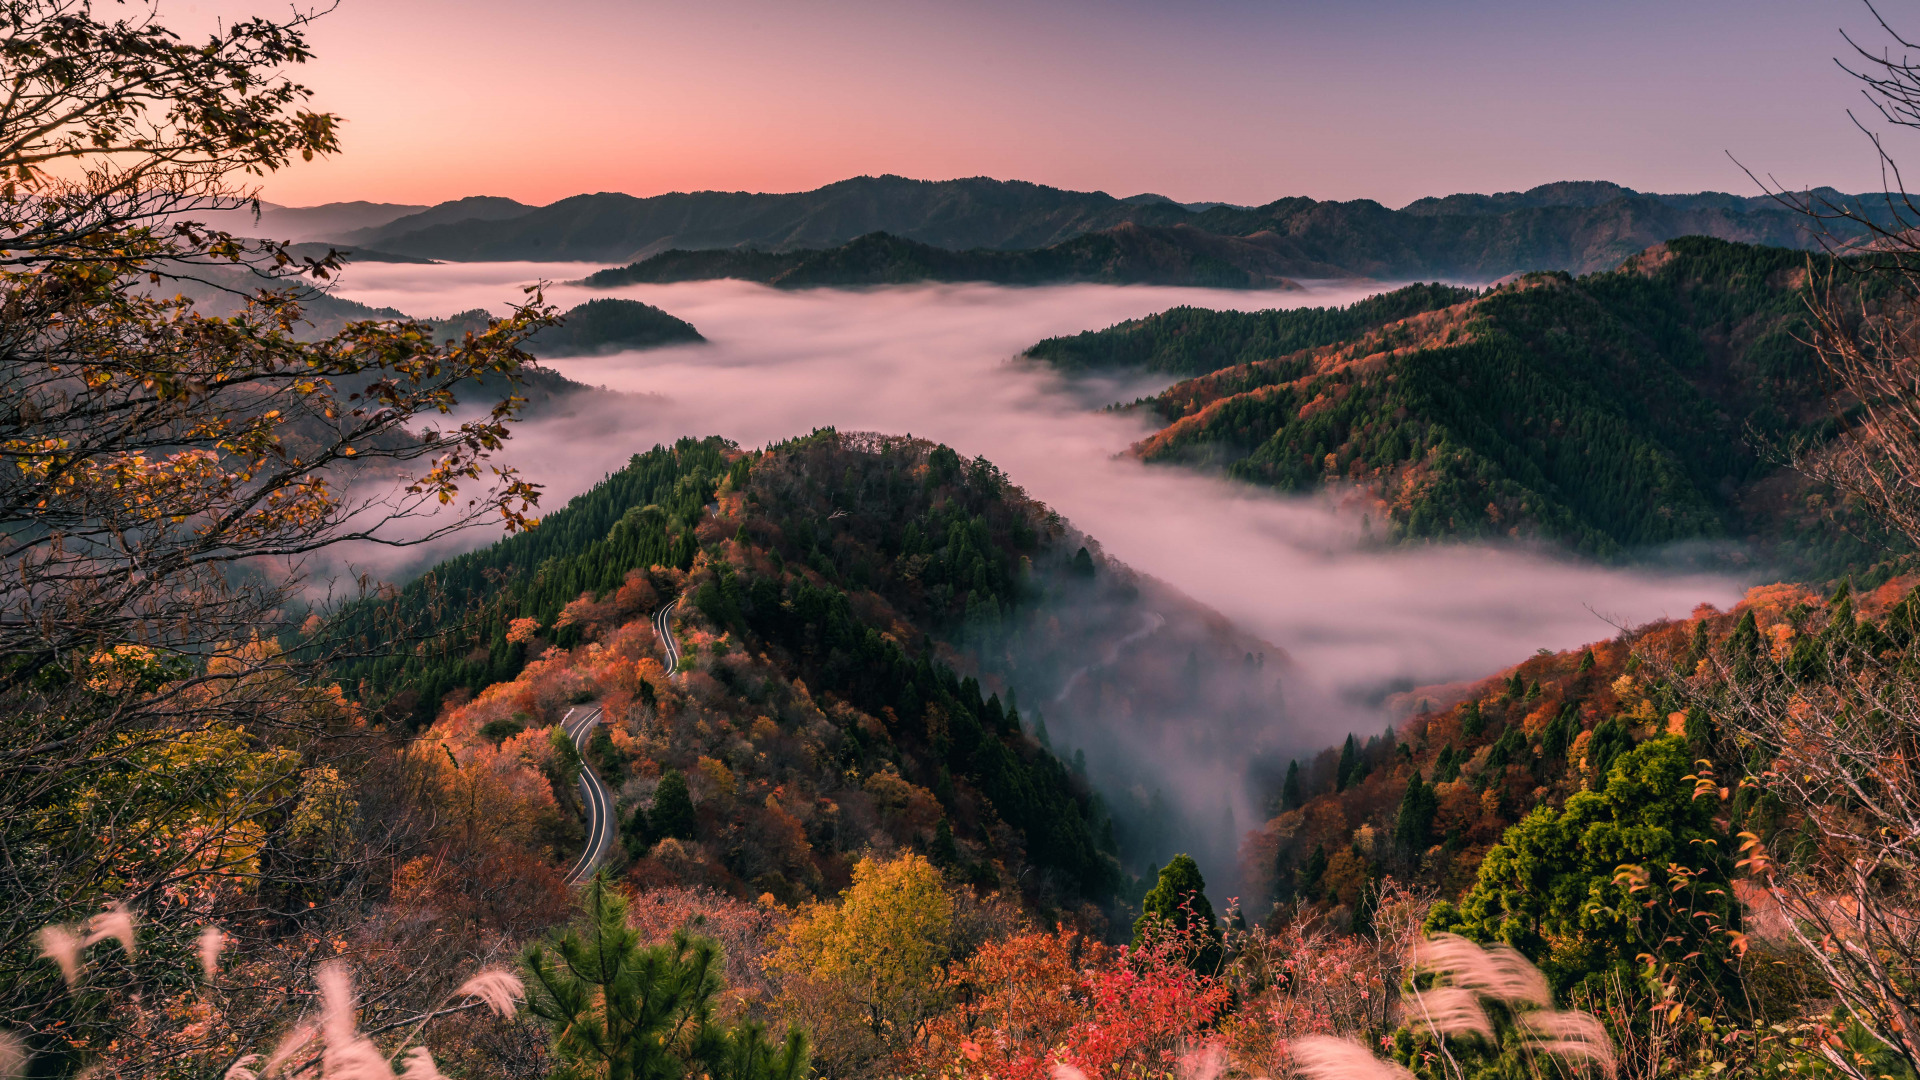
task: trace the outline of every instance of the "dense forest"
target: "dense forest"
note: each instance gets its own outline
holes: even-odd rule
[[[1024,250],[975,249],[955,251],[876,232],[826,250],[781,252],[726,249],[665,251],[628,266],[598,271],[584,280],[593,287],[727,278],[757,281],[783,288],[975,281],[1020,285],[1076,282],[1173,285],[1236,289],[1296,287],[1282,274],[1329,270],[1279,258],[1259,241],[1216,236],[1185,226],[1151,227],[1127,224],[1074,237],[1044,248]]]
[[[1183,310],[1036,347],[1039,355],[1082,366],[1133,361],[1220,366],[1132,406],[1167,425],[1134,449],[1145,460],[1218,468],[1237,478],[1290,491],[1357,490],[1382,538],[1415,541],[1446,537],[1541,536],[1602,558],[1691,539],[1750,539],[1803,572],[1831,574],[1876,558],[1868,538],[1806,527],[1825,512],[1819,492],[1778,481],[1780,457],[1797,442],[1830,438],[1834,429],[1818,363],[1806,344],[1805,253],[1690,237],[1650,249],[1614,271],[1582,277],[1534,274],[1474,297],[1384,323],[1378,313],[1425,308],[1444,297],[1422,285],[1353,306],[1337,319],[1372,327],[1286,353],[1279,349],[1345,328],[1323,311],[1250,315]]]
[[[1024,355],[1071,372],[1102,371],[1130,368],[1183,376],[1194,376],[1336,343],[1410,316],[1468,301],[1476,295],[1473,290],[1436,283],[1410,286],[1368,298],[1342,308],[1298,308],[1243,312],[1180,307],[1140,319],[1128,320],[1107,329],[1047,339],[1028,348]]]
[[[722,765],[743,801],[702,803],[723,816],[683,840],[706,843],[720,860],[701,882],[792,901],[843,887],[853,853],[875,840],[926,849],[941,826],[947,862],[966,858],[970,873],[990,884],[1035,866],[1024,886],[1051,903],[1109,899],[1117,883],[1110,830],[1084,786],[1023,727],[1020,714],[944,661],[931,636],[996,618],[1071,569],[1071,554],[1055,550],[1059,526],[984,462],[964,463],[949,449],[902,439],[851,439],[830,431],[747,455],[711,438],[647,452],[529,532],[432,569],[389,603],[370,602],[344,615],[346,635],[377,636],[396,624],[432,638],[426,648],[339,671],[351,686],[401,688],[385,709],[394,720],[452,737],[547,727],[574,697],[605,703],[618,751],[602,758],[610,775],[652,778],[677,767],[704,793],[696,763]],[[691,601],[678,616],[687,675],[667,681],[648,617],[662,602],[684,593]],[[739,838],[765,832],[763,800],[775,789],[813,830],[797,850]],[[642,824],[632,838],[642,856],[655,838]],[[474,701],[442,717],[445,701]]]

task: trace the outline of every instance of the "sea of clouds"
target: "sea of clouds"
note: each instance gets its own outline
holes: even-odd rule
[[[1018,358],[1022,349],[1047,336],[1101,327],[1182,304],[1240,309],[1345,304],[1383,287],[1345,282],[1274,293],[1154,287],[935,285],[855,290],[778,290],[740,281],[629,286],[606,292],[550,283],[545,296],[563,308],[603,294],[643,300],[691,322],[709,339],[703,344],[550,362],[569,378],[621,392],[567,416],[525,423],[513,438],[508,458],[547,489],[546,507],[557,507],[641,450],[685,436],[722,435],[748,448],[827,426],[923,436],[992,460],[1019,484],[1103,544],[1105,553],[1184,592],[1284,651],[1298,687],[1284,720],[1303,752],[1385,724],[1369,705],[1394,688],[1484,677],[1543,648],[1559,650],[1610,637],[1617,626],[1685,614],[1703,601],[1726,606],[1744,584],[1722,575],[1594,566],[1547,551],[1510,545],[1444,545],[1384,551],[1362,545],[1360,522],[1320,500],[1286,497],[1177,468],[1142,465],[1121,453],[1149,430],[1143,417],[1099,411],[1102,405],[1158,390],[1167,379],[1069,379]],[[429,318],[480,306],[503,313],[530,281],[564,282],[591,269],[575,264],[494,263],[432,265],[356,264],[345,275],[341,296]],[[492,538],[467,533],[469,546]]]

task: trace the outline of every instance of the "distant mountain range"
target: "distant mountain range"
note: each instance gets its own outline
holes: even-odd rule
[[[757,281],[783,288],[975,281],[1022,285],[1069,282],[1176,285],[1222,288],[1299,288],[1285,273],[1326,276],[1327,267],[1307,267],[1272,249],[1265,237],[1232,237],[1208,233],[1188,225],[1156,227],[1125,223],[1038,249],[1011,251],[982,248],[954,251],[878,232],[829,249],[774,252],[732,249],[670,250],[625,267],[599,271],[583,280],[591,287],[727,278]]]
[[[331,216],[359,223],[324,237],[295,235],[413,257],[455,261],[532,260],[633,263],[670,250],[828,251],[875,232],[947,251],[1038,251],[1126,224],[1159,230],[1180,227],[1249,243],[1259,256],[1237,269],[1288,276],[1359,276],[1385,280],[1444,277],[1486,281],[1517,271],[1559,269],[1582,273],[1605,269],[1652,244],[1688,234],[1803,249],[1811,243],[1805,219],[1768,198],[1709,193],[1677,195],[1647,194],[1607,182],[1563,182],[1518,192],[1425,198],[1396,211],[1368,199],[1342,202],[1287,197],[1255,208],[1209,203],[1182,204],[1155,194],[1124,198],[986,178],[928,181],[882,176],[854,178],[801,193],[693,192],[640,198],[616,193],[583,194],[537,208],[498,197],[473,197],[424,209],[341,203],[295,211],[277,208],[261,224],[307,224]],[[1874,199],[1821,192],[1875,213]]]

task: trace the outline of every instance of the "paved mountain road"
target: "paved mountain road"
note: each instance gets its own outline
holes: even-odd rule
[[[590,876],[607,857],[618,834],[618,823],[611,794],[586,758],[586,751],[593,728],[602,719],[602,709],[596,702],[570,708],[562,720],[562,725],[580,753],[582,761],[578,783],[587,817],[587,839],[582,855],[564,879],[568,885],[578,884]],[[677,598],[664,606],[651,618],[668,660],[666,673],[669,678],[677,672],[681,652],[671,630],[672,613],[678,602]]]

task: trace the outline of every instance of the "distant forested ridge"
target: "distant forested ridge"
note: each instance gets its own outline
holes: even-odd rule
[[[816,251],[670,250],[624,267],[599,271],[584,280],[593,287],[728,278],[756,281],[784,288],[976,281],[1020,285],[1072,282],[1173,285],[1220,288],[1297,288],[1283,273],[1300,269],[1256,240],[1216,236],[1184,225],[1165,228],[1124,224],[1110,229],[1084,234],[1045,248],[1016,251],[983,248],[954,251],[882,233],[869,234],[830,249]]]
[[[1343,308],[1292,308],[1250,312],[1220,311],[1184,306],[1141,319],[1128,320],[1108,329],[1046,339],[1028,349],[1025,355],[1071,372],[1131,368],[1182,375],[1196,375],[1333,343],[1406,317],[1469,300],[1477,294],[1473,290],[1437,284],[1411,286],[1368,298]]]
[[[1286,197],[1255,207],[1180,203],[1153,195],[1125,198],[987,178],[928,181],[884,176],[855,178],[801,193],[694,192],[641,198],[611,193],[580,195],[538,208],[499,199],[462,199],[343,237],[347,242],[404,255],[462,261],[530,259],[628,263],[671,250],[743,249],[770,252],[831,249],[876,232],[947,250],[1035,251],[1125,224],[1158,229],[1186,226],[1219,239],[1238,238],[1258,246],[1286,276],[1361,276],[1399,280],[1441,277],[1486,281],[1517,271],[1562,269],[1580,274],[1605,269],[1652,244],[1689,234],[1800,248],[1809,244],[1805,218],[1772,199],[1721,194],[1657,195],[1599,182],[1557,183],[1524,192],[1422,199],[1398,211],[1369,200],[1338,202]],[[1870,217],[1885,218],[1884,201],[1822,192]]]
[[[561,324],[541,330],[523,347],[540,357],[564,357],[699,342],[706,340],[693,325],[651,305],[628,299],[600,298],[576,306],[563,313]],[[484,329],[490,314],[484,309],[476,309],[429,323],[442,335],[449,337]]]
[[[1225,364],[1139,404],[1166,426],[1134,448],[1142,459],[1214,467],[1249,482],[1300,492],[1332,485],[1363,491],[1376,503],[1375,526],[1395,540],[1488,536],[1542,536],[1602,557],[1687,539],[1755,539],[1810,571],[1854,566],[1877,556],[1851,533],[1803,527],[1828,511],[1820,494],[1779,478],[1777,451],[1790,440],[1829,438],[1832,429],[1815,359],[1804,345],[1806,253],[1694,237],[1659,245],[1605,274],[1537,274],[1455,303],[1432,286],[1418,286],[1330,313],[1244,315],[1183,310],[1037,346],[1038,353],[1080,367],[1129,362],[1188,372]],[[1367,323],[1367,312],[1429,309],[1325,344],[1281,352],[1321,326]]]

